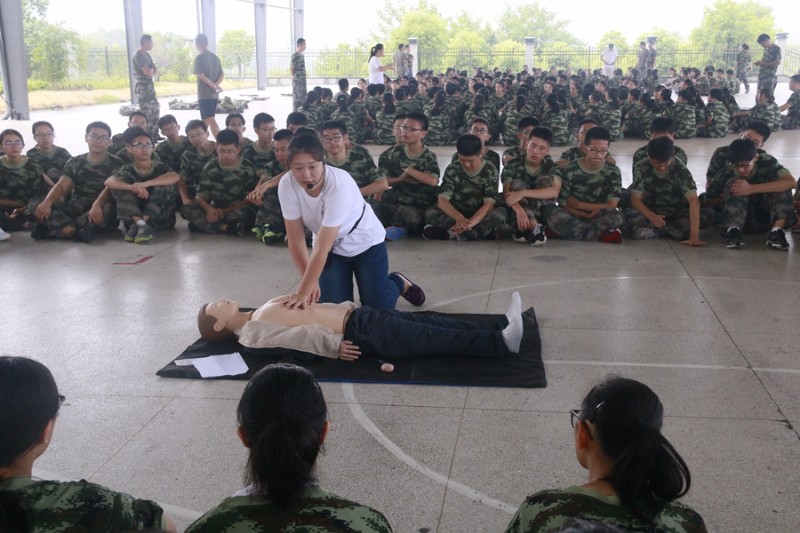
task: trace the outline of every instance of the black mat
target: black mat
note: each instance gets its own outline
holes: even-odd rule
[[[541,342],[535,311],[531,308],[523,313],[524,332],[520,353],[509,357],[491,358],[469,357],[383,357],[381,360],[395,364],[395,372],[388,373],[380,371],[380,363],[373,359],[362,358],[352,362],[315,356],[311,354],[285,349],[252,349],[244,347],[234,340],[211,344],[200,339],[185,350],[177,359],[191,358],[239,352],[250,370],[245,374],[213,379],[247,379],[264,366],[278,362],[292,363],[308,368],[319,381],[340,382],[418,384],[457,386],[510,387],[537,388],[546,387],[546,378],[541,356]],[[171,362],[156,373],[161,377],[202,379],[193,365],[178,366]],[[496,322],[502,315],[472,314],[446,314],[450,317],[480,322]],[[434,312],[423,312],[430,314],[439,314]]]

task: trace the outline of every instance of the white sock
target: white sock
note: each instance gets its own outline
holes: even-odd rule
[[[145,220],[143,219],[139,219],[136,223],[137,226],[140,227],[140,228],[145,226],[146,224]]]
[[[521,298],[518,292],[515,291],[512,295],[510,304],[506,312],[506,317],[509,323],[507,327],[502,330],[502,336],[509,350],[513,353],[519,353],[522,338],[524,329],[521,313]]]
[[[784,230],[783,228],[775,227],[773,227],[771,231],[778,231],[783,232]]]

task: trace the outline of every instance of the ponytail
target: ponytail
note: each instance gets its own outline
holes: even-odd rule
[[[384,112],[388,114],[392,114],[396,113],[396,109],[394,97],[392,94],[387,92],[383,96],[383,108]]]

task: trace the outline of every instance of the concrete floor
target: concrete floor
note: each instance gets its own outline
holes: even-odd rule
[[[382,510],[397,531],[486,532],[503,530],[523,497],[537,490],[584,482],[585,474],[575,460],[569,414],[591,385],[612,372],[644,381],[661,396],[667,416],[664,431],[687,460],[694,480],[686,502],[696,508],[713,531],[796,531],[800,520],[800,437],[800,333],[797,328],[797,303],[800,298],[800,239],[795,234],[788,253],[767,249],[763,235],[748,236],[743,250],[727,250],[715,229],[708,229],[705,248],[689,248],[670,241],[626,241],[622,246],[552,240],[540,249],[510,242],[444,243],[412,239],[389,243],[391,266],[424,285],[428,298],[424,308],[450,312],[502,312],[512,290],[520,290],[525,304],[534,306],[540,321],[549,387],[529,390],[388,385],[323,384],[333,428],[318,470],[327,489]],[[183,221],[176,230],[161,233],[152,244],[140,246],[124,243],[119,232],[86,246],[68,242],[35,242],[22,232],[0,247],[0,305],[7,310],[0,334],[0,352],[35,357],[50,366],[66,399],[50,449],[37,463],[37,476],[65,479],[83,478],[165,504],[181,528],[241,486],[245,454],[235,435],[235,407],[245,383],[234,381],[191,381],[157,378],[154,373],[195,339],[195,311],[203,302],[223,295],[253,306],[296,287],[297,275],[284,246],[265,247],[251,240],[189,234]],[[125,124],[112,105],[94,108],[34,114],[53,121],[61,144],[80,154],[82,128],[91,120],[104,117],[117,130]],[[765,147],[797,176],[800,172],[799,132],[780,132]],[[700,187],[712,148],[732,141],[728,139],[681,141]],[[245,117],[266,109],[282,122],[289,99],[273,91],[271,100],[254,105]],[[612,148],[629,183],[631,155],[643,142],[623,141]],[[452,150],[437,148],[442,164]],[[178,112],[183,125],[194,112]]]

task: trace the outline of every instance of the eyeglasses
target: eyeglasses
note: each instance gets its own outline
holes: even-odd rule
[[[105,142],[109,141],[110,137],[106,135],[101,135],[89,134],[86,136],[88,140],[96,142]]]
[[[273,132],[275,132],[276,129],[273,127],[269,128],[256,128],[257,131],[260,131],[268,133]]]
[[[131,146],[135,149],[145,149],[150,150],[148,149],[153,149],[154,145],[151,143],[137,143],[132,145]]]
[[[2,141],[2,145],[5,146],[11,147],[12,146],[23,146],[24,142],[22,140],[18,140],[10,141],[12,140]]]
[[[52,138],[55,136],[54,133],[50,132],[51,133],[38,133],[33,136],[36,138]]]
[[[609,150],[605,149],[587,148],[587,151],[593,153],[603,155],[607,155],[609,152]]]
[[[602,401],[590,412],[589,416],[582,418],[580,409],[570,409],[570,422],[572,427],[575,428],[579,420],[587,420],[592,422],[606,401]]]
[[[480,135],[489,133],[489,130],[485,128],[470,128],[470,133],[474,134],[478,134]]]
[[[413,128],[408,126],[402,125],[397,127],[402,131],[406,131],[417,132],[422,131],[422,128]]]
[[[188,138],[191,140],[195,140],[207,136],[207,133],[208,132],[204,131],[201,133],[188,134]]]
[[[343,136],[339,135],[335,135],[337,136],[332,136],[322,137],[322,141],[325,143],[330,144],[339,142],[343,140]]]
[[[735,163],[733,166],[737,169],[746,169],[750,167],[755,161],[755,157],[754,159],[745,162]]]
[[[234,148],[235,149],[224,149],[218,148],[217,151],[219,155],[234,155],[238,154],[239,150]]]

